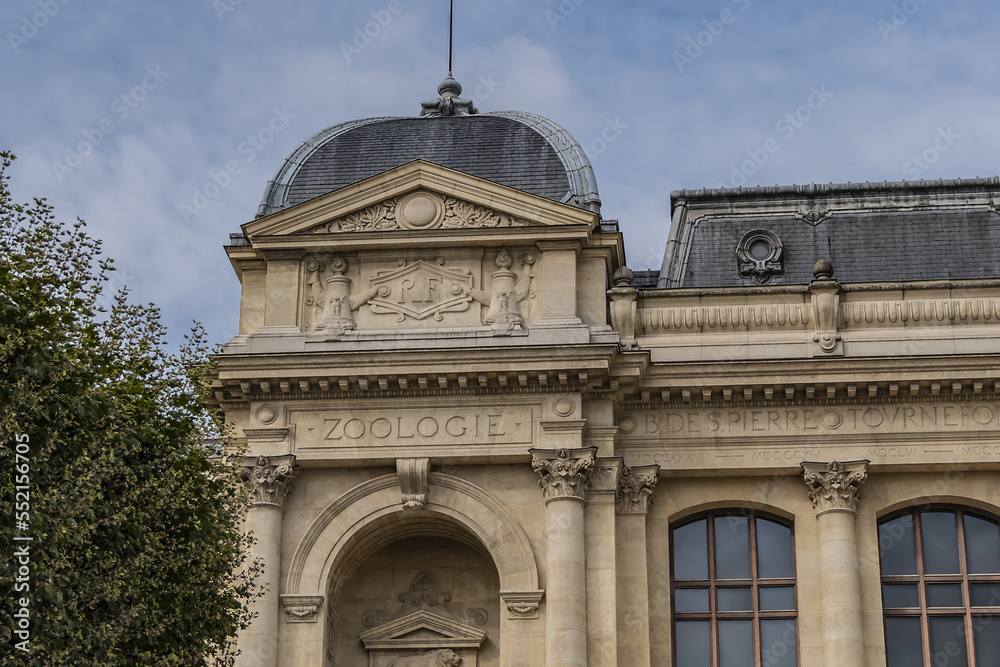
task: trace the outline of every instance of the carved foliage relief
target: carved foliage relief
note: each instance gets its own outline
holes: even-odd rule
[[[820,463],[806,462],[802,463],[803,475],[809,497],[818,514],[830,511],[843,511],[856,512],[860,498],[862,486],[867,479],[867,469],[868,461],[843,462],[833,461],[829,463]]]
[[[590,474],[595,462],[594,447],[580,450],[563,449],[552,451],[530,450],[533,457],[532,468],[541,476],[540,483],[545,501],[562,498],[570,498],[583,499],[590,483]]]
[[[416,230],[424,229],[492,228],[529,226],[529,222],[499,211],[448,196],[441,196],[423,190],[399,197],[391,198],[310,229],[311,233],[365,232],[404,229]]]

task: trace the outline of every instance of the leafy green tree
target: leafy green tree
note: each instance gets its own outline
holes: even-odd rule
[[[208,360],[201,331],[196,329],[179,355],[167,355],[157,309],[128,303],[124,289],[114,296],[106,313],[100,303],[112,263],[101,258],[100,243],[87,235],[82,220],[69,227],[58,222],[44,199],[23,205],[13,203],[6,175],[13,156],[3,152],[0,184],[0,511],[4,569],[0,581],[7,607],[0,615],[0,665],[230,665],[234,659],[231,638],[248,623],[247,602],[256,593],[253,582],[258,567],[246,561],[248,538],[239,531],[246,500],[237,458],[217,456],[205,442],[218,442],[223,430],[206,405]],[[16,513],[17,490],[29,478],[29,517]],[[21,598],[28,599],[30,638],[25,645],[20,629]],[[28,560],[27,590],[18,568]]]

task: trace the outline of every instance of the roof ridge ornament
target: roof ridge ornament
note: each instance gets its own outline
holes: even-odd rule
[[[438,87],[439,99],[421,101],[421,117],[440,117],[458,115],[469,115],[478,114],[478,110],[474,104],[473,100],[459,97],[462,91],[462,85],[453,78],[450,71],[447,76]]]

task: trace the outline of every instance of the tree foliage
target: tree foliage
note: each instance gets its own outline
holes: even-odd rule
[[[257,565],[245,562],[248,540],[238,526],[246,504],[236,459],[217,456],[204,444],[222,438],[222,428],[206,406],[208,359],[201,332],[197,327],[179,355],[165,353],[164,330],[155,307],[130,304],[123,289],[110,300],[102,294],[113,264],[101,257],[100,242],[88,236],[83,223],[61,225],[43,199],[22,206],[12,201],[6,174],[13,157],[3,152],[0,175],[0,496],[5,567],[0,583],[8,607],[2,615],[13,619],[18,599],[28,596],[31,634],[27,652],[17,649],[16,623],[0,622],[0,665],[229,665],[233,660],[229,638],[246,625]],[[28,530],[18,530],[15,520],[15,464],[15,442],[24,433],[29,443],[30,517]],[[29,591],[15,591],[16,560],[9,555],[27,543],[30,551]]]

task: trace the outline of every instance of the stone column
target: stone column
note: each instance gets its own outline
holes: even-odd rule
[[[860,573],[856,532],[856,515],[861,487],[867,478],[867,460],[862,461],[820,463],[807,461],[801,464],[809,497],[816,511],[819,525],[821,583],[825,665],[865,666]]]
[[[540,482],[546,507],[546,531],[547,561],[545,666],[550,667],[587,667],[586,561],[584,515],[585,494],[590,482],[590,471],[594,467],[596,447],[576,449],[544,450],[532,449],[532,468],[542,476]]]
[[[280,604],[279,597],[280,550],[282,534],[282,518],[285,501],[295,473],[294,455],[248,457],[244,470],[244,479],[250,493],[251,503],[246,520],[246,530],[255,536],[256,541],[251,550],[249,561],[259,559],[264,564],[258,580],[266,589],[265,595],[251,601],[251,610],[257,614],[247,629],[240,634],[239,641],[240,654],[236,664],[240,667],[276,667]]]
[[[650,666],[650,640],[648,582],[647,571],[646,518],[651,502],[652,491],[658,480],[659,465],[631,468],[625,468],[619,482],[616,498],[616,542],[618,629],[618,665],[631,667]]]

